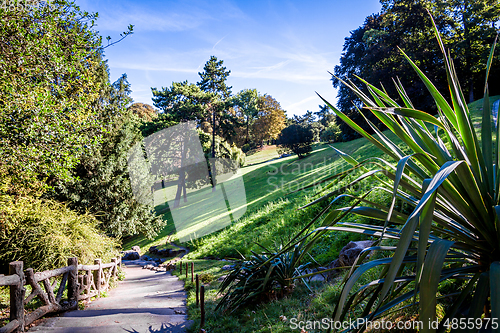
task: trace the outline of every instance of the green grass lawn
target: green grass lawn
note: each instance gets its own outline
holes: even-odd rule
[[[240,239],[228,239],[223,235],[227,235],[231,238],[243,228],[247,230],[256,227],[261,233],[263,229],[258,227],[275,218],[277,222],[270,229],[282,229],[286,226],[283,210],[290,210],[289,215],[303,215],[304,211],[297,211],[297,203],[304,205],[316,192],[313,188],[293,193],[315,182],[347,168],[347,164],[327,145],[315,144],[313,153],[300,160],[294,155],[289,157],[262,162],[261,154],[267,157],[274,156],[270,151],[277,155],[275,149],[266,149],[251,156],[248,161],[255,163],[240,169],[244,183],[246,195],[246,202],[241,202],[241,206],[235,208],[246,210],[244,216],[221,232],[207,236],[203,239],[192,242],[197,248],[201,244],[213,243],[217,237],[217,245],[226,248],[232,247],[233,251],[223,251],[224,253],[235,254],[235,249],[240,250],[247,246],[247,242]],[[208,217],[212,220],[227,218],[227,208],[219,206],[214,208],[209,201],[203,199],[211,189],[208,188],[194,192],[193,198],[197,199],[182,205],[177,209],[189,218],[185,227],[191,227],[203,224]],[[175,234],[175,226],[166,204],[160,204],[156,208],[166,222],[166,226],[153,241],[141,236],[128,239],[123,243],[124,250],[136,245],[147,247],[160,244],[165,242],[169,234],[173,233],[172,239],[180,239],[179,235]],[[359,139],[349,142],[335,144],[337,148],[351,154],[356,158],[366,158],[370,156],[377,156],[378,151],[370,146],[366,140]],[[173,189],[168,188],[155,192],[155,202]],[[252,240],[263,238],[275,232],[267,230]],[[203,252],[210,252],[207,247]],[[291,234],[296,229],[290,229]],[[288,216],[286,220],[294,217]]]

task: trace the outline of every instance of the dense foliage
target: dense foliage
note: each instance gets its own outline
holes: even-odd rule
[[[1,42],[0,81],[0,151],[2,155],[0,166],[2,176],[12,178],[9,190],[12,194],[29,193],[38,193],[45,188],[45,180],[50,177],[69,178],[69,170],[77,164],[79,158],[100,139],[99,127],[96,123],[96,112],[92,106],[98,94],[102,80],[95,79],[103,65],[101,61],[100,38],[90,27],[95,16],[80,11],[76,6],[56,1],[52,6],[41,6],[31,11],[0,9],[0,37]]]
[[[314,141],[314,132],[312,126],[308,124],[292,124],[282,130],[279,136],[278,141],[278,147],[282,150],[286,152],[292,152],[298,155],[299,159],[304,157],[308,154],[312,152],[312,145]]]
[[[437,89],[441,91],[447,88],[446,76],[439,48],[433,41],[432,25],[427,11],[431,12],[435,18],[436,25],[442,36],[443,42],[450,50],[451,54],[455,59],[455,70],[464,80],[464,94],[470,103],[475,95],[481,95],[484,78],[484,68],[490,47],[496,35],[495,23],[500,19],[500,3],[494,0],[452,1],[442,1],[420,0],[415,1],[397,0],[383,0],[381,13],[368,16],[363,25],[353,31],[345,40],[340,63],[334,70],[333,85],[338,88],[338,108],[371,134],[371,129],[363,120],[361,112],[380,129],[384,126],[372,113],[357,110],[353,103],[359,107],[362,101],[348,88],[340,80],[358,82],[358,76],[369,82],[374,82],[379,88],[383,87],[389,95],[393,96],[398,94],[392,80],[400,81],[416,109],[429,110],[432,114],[437,112],[434,102],[426,92],[425,87],[411,67],[404,59],[399,50],[404,50],[433,82]],[[339,123],[344,140],[350,140],[360,136],[340,119]],[[500,86],[495,80],[490,83],[490,90],[495,94],[500,93]],[[492,66],[492,75],[498,75],[500,68],[499,63]],[[369,91],[362,87],[365,94]]]
[[[140,205],[133,199],[126,168],[126,158],[129,147],[142,138],[139,128],[140,119],[128,110],[130,88],[125,75],[113,84],[109,84],[109,76],[100,37],[94,26],[97,15],[84,12],[72,2],[57,0],[47,5],[43,3],[20,7],[4,6],[0,9],[0,137],[0,188],[2,218],[0,226],[1,264],[20,259],[34,268],[41,269],[64,265],[68,256],[78,256],[80,261],[88,262],[98,257],[104,259],[116,255],[116,241],[101,234],[104,232],[118,236],[143,232],[151,235],[158,224],[150,206]],[[132,25],[122,34],[122,38],[132,33]]]
[[[94,216],[87,214],[79,214],[69,209],[63,204],[50,200],[42,200],[29,197],[18,198],[14,205],[9,197],[3,197],[0,201],[1,220],[0,225],[0,269],[3,273],[7,273],[8,263],[17,260],[22,260],[26,268],[30,267],[37,271],[66,266],[68,257],[78,257],[79,262],[85,264],[93,264],[94,259],[100,258],[105,262],[109,262],[111,258],[118,255],[118,243],[114,240],[101,234],[98,230],[99,223]]]

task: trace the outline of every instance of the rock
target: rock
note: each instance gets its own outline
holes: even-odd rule
[[[135,260],[140,259],[140,255],[137,251],[131,250],[127,250],[129,251],[124,251],[122,252],[123,254],[122,260]]]
[[[143,269],[151,269],[155,267],[155,266],[151,264],[146,264],[148,265],[143,266]]]
[[[156,252],[158,255],[167,257],[170,256],[170,249],[163,249],[161,250],[157,250]]]
[[[234,265],[224,265],[222,268],[222,270],[232,270],[234,267]]]
[[[183,249],[180,249],[176,250],[170,250],[169,253],[169,257],[175,257],[183,253],[184,251]]]
[[[359,241],[355,242],[351,241],[344,247],[342,249],[339,254],[339,258],[333,261],[328,267],[329,268],[343,267],[348,266],[352,266],[359,255],[363,250],[369,247],[373,244],[373,241],[367,241]],[[331,271],[328,275],[328,279],[329,279],[339,272],[335,271]]]
[[[217,279],[217,281],[222,282],[227,276],[228,275],[224,275],[220,277]]]
[[[148,251],[149,251],[150,254],[156,254],[158,252],[157,247],[158,246],[151,246]]]
[[[132,251],[138,252],[140,254],[141,251],[139,246],[133,246],[132,249]]]
[[[373,241],[361,241],[353,242],[351,241],[341,250],[338,258],[340,266],[352,266],[357,258],[361,251],[369,247],[373,244]]]

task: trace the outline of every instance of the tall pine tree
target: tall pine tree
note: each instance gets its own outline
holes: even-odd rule
[[[231,71],[226,69],[223,65],[223,60],[218,60],[216,56],[211,56],[204,67],[204,71],[198,73],[201,79],[197,84],[202,90],[211,94],[211,99],[208,104],[208,108],[211,115],[212,133],[212,158],[215,158],[215,137],[218,131],[221,137],[224,137],[223,132],[230,129],[228,122],[231,123],[234,121],[232,115],[227,111],[228,105],[227,101],[231,94],[231,86],[226,86],[226,81]]]

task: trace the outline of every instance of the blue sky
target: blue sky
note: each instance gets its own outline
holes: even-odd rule
[[[82,10],[100,13],[96,28],[103,37],[110,36],[116,41],[129,24],[134,24],[134,34],[117,44],[106,49],[105,53],[110,69],[112,82],[123,73],[127,73],[134,101],[152,104],[151,87],[168,87],[174,82],[187,80],[191,83],[196,83],[206,61],[213,55],[223,60],[225,65],[231,72],[227,82],[235,93],[245,88],[255,88],[262,94],[266,93],[274,97],[287,112],[288,116],[304,114],[307,110],[316,111],[321,101],[315,91],[334,103],[336,94],[332,87],[328,71],[332,71],[339,60],[345,37],[364,22],[365,17],[380,10],[381,6],[378,0],[283,1],[235,1],[221,0],[199,1],[103,1],[75,0]]]

